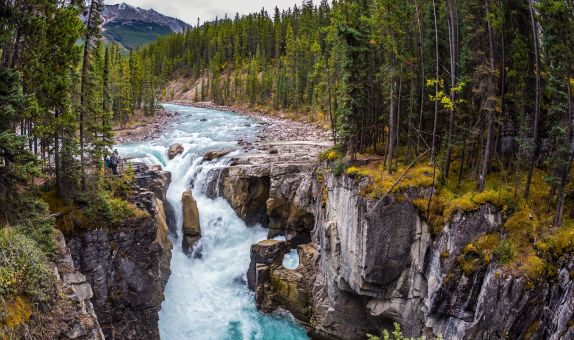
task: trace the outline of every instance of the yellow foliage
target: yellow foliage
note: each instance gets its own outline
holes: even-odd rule
[[[1,323],[12,329],[13,329],[23,324],[28,321],[32,313],[32,308],[30,304],[26,298],[21,296],[17,296],[9,303],[5,304],[4,309],[5,307],[3,318],[1,321]]]
[[[469,211],[477,209],[479,206],[474,203],[473,199],[474,193],[470,192],[456,199],[450,201],[445,208],[443,215],[445,219],[450,220],[456,211]]]
[[[556,233],[548,238],[548,242],[552,251],[554,256],[559,257],[566,253],[574,252],[574,228],[570,227],[564,227],[559,229]]]
[[[500,242],[500,237],[499,235],[495,233],[490,233],[492,234],[487,234],[480,237],[476,242],[477,246],[483,253],[487,252],[491,252],[494,251],[499,244]]]
[[[535,255],[530,255],[526,260],[521,267],[522,271],[525,273],[526,277],[533,281],[537,281],[542,279],[545,272],[546,266],[546,262],[542,259]]]
[[[358,168],[354,166],[347,167],[346,174],[352,177],[360,176],[361,174],[361,170]]]
[[[519,240],[530,239],[535,235],[536,230],[539,223],[537,217],[528,206],[523,206],[520,211],[514,213],[505,223],[504,227],[510,234],[511,238]]]
[[[325,161],[333,161],[341,157],[341,156],[338,151],[332,150],[328,150],[320,155],[320,160]]]

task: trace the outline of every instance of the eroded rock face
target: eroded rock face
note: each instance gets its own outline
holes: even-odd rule
[[[168,231],[166,217],[162,214],[164,203],[149,188],[140,188],[135,201],[149,212],[149,216],[126,222],[122,226],[112,229],[105,226],[97,229],[82,230],[66,236],[67,243],[75,266],[85,276],[93,291],[92,303],[100,325],[106,339],[159,339],[158,314],[163,298],[163,291],[169,275],[169,263],[171,256],[171,243],[167,237]],[[143,182],[154,182],[151,178]]]
[[[183,236],[182,245],[183,251],[187,254],[199,240],[201,236],[201,230],[199,218],[199,213],[196,200],[194,198],[191,189],[184,192],[182,196],[183,222],[182,229],[183,227]]]
[[[269,313],[279,307],[287,309],[301,322],[308,326],[313,337],[320,339],[364,339],[366,333],[374,334],[383,329],[392,329],[394,322],[400,323],[406,336],[442,336],[446,339],[521,339],[527,337],[534,339],[574,339],[572,320],[574,316],[574,283],[571,273],[574,268],[574,255],[562,258],[557,280],[529,286],[524,278],[513,276],[497,267],[495,262],[466,276],[456,260],[467,244],[486,234],[497,231],[504,223],[504,216],[492,206],[486,205],[475,211],[455,214],[452,221],[446,225],[440,236],[432,239],[427,225],[409,199],[429,192],[424,190],[408,190],[400,201],[389,197],[380,202],[361,197],[356,180],[344,176],[338,177],[328,174],[323,183],[297,184],[293,190],[292,172],[286,171],[274,177],[272,167],[268,173],[271,179],[270,197],[267,202],[268,212],[277,209],[277,221],[281,221],[287,234],[293,201],[306,196],[297,193],[310,191],[312,195],[314,224],[311,243],[298,246],[301,265],[295,270],[285,269],[280,262],[291,245],[284,241],[265,241],[252,246],[252,259],[248,275],[250,288],[255,291],[258,308]],[[271,224],[275,215],[269,214]],[[295,193],[291,196],[278,193]]]
[[[184,149],[182,145],[178,143],[175,143],[170,146],[167,152],[167,155],[170,160],[171,160],[177,156],[178,155],[183,153],[184,151]]]
[[[535,339],[572,339],[574,334],[567,322],[573,317],[574,282],[567,274],[574,265],[574,258],[563,258],[558,282],[543,283],[528,289],[525,279],[503,272],[494,263],[465,277],[455,260],[467,244],[486,234],[497,230],[504,222],[503,216],[493,206],[485,205],[475,212],[456,213],[452,221],[446,225],[441,235],[433,240],[428,231],[428,226],[408,200],[396,201],[389,199],[379,203],[360,197],[356,183],[351,178],[330,176],[326,182],[327,196],[325,207],[317,206],[317,221],[312,240],[317,246],[320,258],[313,290],[313,315],[310,323],[316,336],[325,338],[364,339],[364,333],[383,328],[392,328],[392,322],[399,322],[407,336],[426,335],[430,337],[441,335],[446,339],[518,339],[530,336]]]
[[[299,321],[309,323],[312,309],[311,304],[311,290],[314,280],[317,253],[312,245],[302,245],[298,247],[298,253],[301,260],[297,269],[293,270],[287,269],[282,266],[282,261],[285,254],[289,252],[291,246],[288,241],[265,240],[251,246],[251,260],[249,270],[247,274],[249,287],[255,292],[257,306],[261,311],[271,312],[280,307],[287,308]]]
[[[57,300],[53,309],[50,311],[53,315],[47,319],[49,324],[44,326],[48,329],[52,329],[58,333],[52,335],[57,338],[75,339],[103,340],[104,336],[101,329],[91,301],[93,294],[92,289],[85,276],[76,269],[69,250],[66,245],[65,238],[61,232],[56,230],[54,234],[54,244],[55,248],[54,257],[54,271],[58,280],[57,285]]]
[[[155,194],[156,198],[160,200],[163,204],[163,210],[170,233],[177,234],[176,226],[175,215],[173,208],[166,197],[167,190],[171,182],[171,173],[168,171],[162,171],[160,167],[158,170],[147,171],[143,173],[136,173],[135,179],[138,186],[142,188],[147,188]]]
[[[251,225],[260,224],[264,226],[268,226],[268,218],[266,210],[266,203],[269,198],[270,177],[266,171],[259,171],[259,169],[248,167],[231,167],[223,171],[222,176],[223,195],[234,209],[238,215],[244,220],[247,225]]]
[[[301,142],[271,143],[265,147],[273,149],[273,153],[264,152],[250,153],[238,157],[233,160],[232,165],[221,173],[221,190],[219,190],[238,214],[249,224],[260,224],[269,228],[269,238],[283,234],[291,243],[293,247],[310,242],[310,234],[315,222],[314,213],[315,198],[312,192],[314,184],[314,171],[317,165],[317,156],[326,146]]]

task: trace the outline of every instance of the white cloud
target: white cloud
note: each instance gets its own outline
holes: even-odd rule
[[[291,7],[296,4],[299,5],[303,2],[300,0],[245,0],[241,1],[233,0],[123,0],[130,5],[147,9],[153,9],[160,13],[180,19],[190,24],[196,24],[198,17],[201,22],[213,20],[216,17],[224,17],[226,13],[230,17],[234,17],[236,13],[242,14],[246,14],[259,11],[264,7],[272,16],[275,6],[282,10]],[[105,0],[105,4],[114,4],[122,1]]]

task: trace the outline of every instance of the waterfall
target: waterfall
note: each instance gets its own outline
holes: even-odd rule
[[[134,155],[149,163],[161,164],[172,173],[172,181],[167,194],[167,199],[174,209],[178,233],[177,239],[173,239],[174,246],[171,264],[172,273],[165,290],[165,297],[160,314],[160,337],[165,340],[194,339],[249,339],[308,339],[305,330],[296,323],[291,316],[284,313],[264,314],[256,310],[253,293],[247,288],[245,276],[250,260],[250,245],[266,238],[267,231],[260,227],[249,228],[236,214],[226,200],[220,197],[213,199],[208,198],[206,194],[210,182],[220,180],[220,172],[229,164],[229,158],[202,163],[205,151],[234,146],[239,137],[255,135],[253,124],[248,118],[221,111],[175,106],[167,107],[182,112],[181,121],[156,141],[119,146],[120,153]],[[193,196],[198,203],[202,236],[196,247],[202,256],[186,256],[181,249],[181,228],[183,220],[181,197],[193,182]],[[165,156],[166,150],[174,141],[184,145],[185,152],[169,161]],[[199,118],[209,119],[207,124],[202,125]],[[216,193],[220,186],[216,181]]]

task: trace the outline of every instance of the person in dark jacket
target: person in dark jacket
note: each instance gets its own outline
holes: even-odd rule
[[[120,157],[117,149],[115,149],[110,159],[110,163],[113,174],[113,175],[117,176],[119,175],[118,170],[118,166],[120,162]]]

